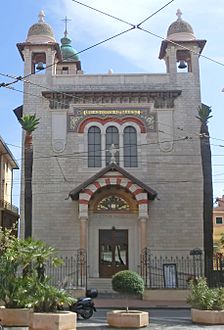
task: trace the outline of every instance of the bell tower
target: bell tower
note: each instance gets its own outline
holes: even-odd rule
[[[58,44],[55,39],[53,31],[50,25],[44,21],[45,14],[42,9],[37,17],[39,17],[38,22],[34,24],[30,27],[28,32],[26,41],[22,43],[18,43],[17,46],[24,62],[24,75],[35,74],[39,74],[54,75],[56,71],[56,63],[62,60],[60,48]]]
[[[167,73],[174,76],[179,72],[191,72],[199,78],[199,65],[198,60],[206,42],[206,40],[198,40],[195,36],[191,25],[182,19],[182,13],[179,8],[176,14],[178,19],[169,26],[166,39],[162,41],[160,50],[159,59],[165,59],[166,69]]]

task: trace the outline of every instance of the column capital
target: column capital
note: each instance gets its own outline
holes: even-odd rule
[[[146,221],[150,218],[147,216],[139,216],[138,219],[139,222],[148,222]]]
[[[82,221],[88,221],[88,217],[84,216],[79,216],[79,220]]]

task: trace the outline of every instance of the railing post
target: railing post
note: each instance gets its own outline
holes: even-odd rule
[[[85,286],[85,290],[87,287],[87,257],[86,250],[84,249],[79,249],[77,253],[77,286],[83,287],[84,284]]]
[[[145,285],[145,287],[149,287],[151,286],[150,269],[150,250],[148,248],[144,248],[142,251],[140,258],[140,264],[141,262],[140,269],[140,274],[144,281]],[[147,282],[149,281],[150,283]]]
[[[193,273],[194,277],[198,277],[202,276],[202,250],[198,248],[196,248],[190,251],[190,256],[193,256]],[[198,268],[197,270],[197,263],[199,263]]]

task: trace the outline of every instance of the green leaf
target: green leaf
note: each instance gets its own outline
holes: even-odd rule
[[[206,104],[200,104],[202,105],[198,107],[198,116],[195,117],[200,120],[203,125],[207,125],[209,119],[212,118],[212,115],[209,114],[212,112],[211,107],[204,105]]]
[[[29,115],[24,115],[20,120],[22,127],[28,134],[31,134],[37,127],[39,123],[40,119],[38,118],[36,118],[36,114],[32,115],[28,114]]]

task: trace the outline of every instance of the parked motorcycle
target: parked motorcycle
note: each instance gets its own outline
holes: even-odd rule
[[[79,315],[84,319],[88,319],[93,316],[93,312],[97,312],[96,311],[95,305],[92,299],[97,297],[98,295],[98,291],[95,289],[87,289],[86,292],[86,296],[84,297],[80,297],[77,302],[69,306],[69,309],[73,312],[77,313],[78,318],[79,316]]]

